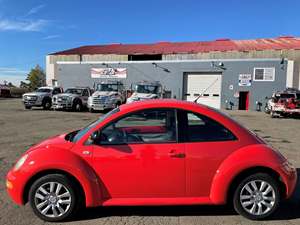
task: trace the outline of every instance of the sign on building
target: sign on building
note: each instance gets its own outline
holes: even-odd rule
[[[239,86],[251,86],[252,82],[252,74],[239,74]]]
[[[111,78],[126,79],[127,75],[127,69],[125,68],[92,68],[91,71],[91,77],[94,78]]]

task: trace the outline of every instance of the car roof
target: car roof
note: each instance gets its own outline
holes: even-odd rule
[[[159,86],[162,84],[158,81],[140,81],[133,84],[142,85],[148,85]]]
[[[151,100],[137,101],[132,103],[121,105],[120,108],[123,111],[130,111],[135,109],[152,108],[178,108],[194,110],[200,109],[205,110],[213,111],[217,112],[218,110],[212,108],[205,105],[200,104],[192,102],[182,100],[172,99],[153,99],[155,100]]]
[[[117,84],[122,85],[124,84],[120,81],[114,80],[105,80],[107,81],[102,81],[95,84]]]

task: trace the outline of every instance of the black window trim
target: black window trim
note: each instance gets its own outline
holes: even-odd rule
[[[193,141],[188,140],[187,133],[188,132],[182,132],[181,137],[180,136],[178,137],[179,143],[193,143],[200,142],[198,143],[213,142],[223,142],[234,141],[238,141],[238,139],[236,135],[229,129],[225,126],[214,119],[205,115],[189,110],[184,109],[181,109],[177,110],[177,113],[186,113],[186,115],[189,113],[196,114],[194,115],[198,115],[201,117],[206,117],[213,121],[219,125],[223,127],[230,132],[233,137],[232,139],[222,140],[207,140],[199,141],[201,140]],[[181,124],[179,125],[181,126],[185,129],[183,130],[187,130],[188,123],[188,119],[187,119],[185,124],[184,121],[180,121]],[[178,130],[178,134],[179,136],[179,132]]]
[[[175,122],[176,128],[175,126],[176,135],[176,139],[175,141],[167,142],[155,142],[137,143],[129,143],[111,144],[104,144],[100,142],[99,145],[94,143],[91,145],[104,146],[111,146],[130,145],[150,144],[174,144],[179,143],[178,128],[177,112],[177,108],[167,108],[169,107],[158,108],[154,107],[156,108],[150,108],[139,110],[129,112],[121,116],[116,118],[109,122],[99,129],[99,134],[101,135],[102,130],[103,130],[112,124],[132,114],[140,112],[143,112],[155,110],[166,110],[173,111],[175,116]]]

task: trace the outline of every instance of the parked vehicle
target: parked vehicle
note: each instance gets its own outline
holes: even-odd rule
[[[126,102],[126,92],[123,83],[119,81],[104,81],[95,85],[95,92],[89,97],[88,102],[88,107],[90,112],[92,112],[96,110],[101,110],[112,109]]]
[[[272,107],[270,113],[271,117],[279,117],[277,116],[286,117],[300,115],[300,99],[298,100],[293,97],[291,98],[280,98]]]
[[[286,90],[278,92],[273,93],[272,97],[269,99],[268,100],[265,106],[265,110],[263,110],[267,113],[271,113],[271,111],[275,111],[273,109],[276,104],[278,103],[279,99],[284,100],[282,101],[289,99],[294,98],[292,99],[300,100],[300,91],[298,90],[290,89],[286,89]]]
[[[71,109],[74,111],[80,111],[84,110],[82,109],[87,107],[88,98],[91,96],[92,92],[89,87],[72,87],[74,88],[69,88],[63,93],[53,96],[52,101],[53,108],[57,110],[58,109]]]
[[[33,107],[43,107],[43,109],[48,110],[51,108],[52,104],[52,96],[63,92],[62,88],[58,87],[40,87],[36,91],[29,93],[27,93],[23,94],[23,102],[26,109],[30,109]]]
[[[102,116],[98,120],[79,130],[53,137],[32,147],[24,153],[7,175],[6,185],[9,195],[18,204],[25,204],[28,200],[36,216],[47,221],[59,221],[70,217],[82,206],[88,207],[122,205],[184,205],[207,204],[221,205],[231,202],[238,213],[250,219],[262,219],[272,215],[276,210],[281,200],[290,198],[296,186],[297,174],[296,169],[280,153],[254,134],[226,115],[214,109],[196,103],[174,100],[148,100],[120,106]]]
[[[163,91],[161,83],[157,81],[153,82],[146,81],[142,81],[140,82],[134,83],[132,86],[132,95],[128,98],[127,99],[127,103],[135,102],[136,101],[154,99],[159,99],[163,97]]]

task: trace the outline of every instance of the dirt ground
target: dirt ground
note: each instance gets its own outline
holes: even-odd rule
[[[38,219],[33,213],[28,205],[21,207],[14,204],[7,195],[5,187],[5,177],[7,172],[22,153],[31,145],[47,138],[47,137],[82,127],[99,116],[97,113],[93,114],[86,112],[79,113],[67,112],[45,111],[38,109],[28,110],[24,110],[20,99],[9,99],[5,100],[0,100],[0,176],[1,180],[0,187],[0,225],[44,224],[48,224]],[[300,183],[298,183],[296,191],[292,199],[283,203],[274,217],[268,221],[264,221],[256,222],[247,220],[242,217],[235,214],[233,210],[226,206],[199,206],[153,207],[116,207],[87,209],[82,211],[78,217],[70,222],[66,222],[66,224],[104,224],[108,225],[127,224],[161,225],[166,224],[175,224],[193,225],[228,224],[232,225],[237,224],[300,224]],[[299,119],[271,119],[270,116],[262,112],[226,111],[237,120],[253,131],[283,153],[298,168],[300,168],[300,121]]]

